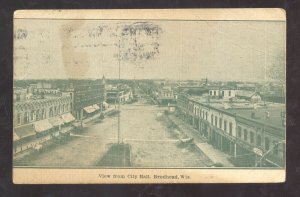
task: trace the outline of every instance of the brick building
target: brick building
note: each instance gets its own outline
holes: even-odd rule
[[[35,98],[20,100],[14,100],[13,113],[13,131],[14,153],[22,152],[22,151],[34,148],[39,144],[42,144],[48,141],[54,137],[57,137],[62,134],[63,135],[68,133],[72,127],[71,122],[76,119],[70,114],[71,104],[70,106],[71,100],[70,96],[58,96],[60,97],[40,98]],[[18,94],[17,90],[14,94]]]
[[[77,119],[82,119],[88,116],[93,113],[97,112],[103,108],[103,104],[106,100],[105,79],[104,75],[102,79],[103,80],[85,81],[78,81],[73,84],[73,87],[68,89],[63,92],[63,94],[70,95],[71,99],[72,113],[76,118]]]
[[[177,105],[178,113],[190,124],[199,131],[199,134],[206,138],[214,147],[228,154],[235,165],[244,167],[253,166],[264,166],[283,167],[285,163],[285,105],[277,103],[266,103],[258,105],[254,108],[250,101],[241,101],[237,100],[230,102],[223,99],[215,99],[203,97],[192,97],[181,93],[178,98]]]

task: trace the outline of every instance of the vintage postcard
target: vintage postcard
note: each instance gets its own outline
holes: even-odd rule
[[[226,183],[285,182],[286,150],[286,21],[285,11],[281,9],[166,9],[160,10],[21,10],[14,12],[14,43],[13,132],[13,181],[18,184],[69,183]]]

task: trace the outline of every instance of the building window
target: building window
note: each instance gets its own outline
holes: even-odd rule
[[[253,144],[254,142],[254,133],[252,132],[250,132],[250,143]]]
[[[49,111],[49,117],[52,117],[53,115],[53,108],[51,107]]]
[[[21,114],[19,112],[17,115],[17,124],[20,125],[21,123]]]
[[[238,126],[238,138],[241,138],[242,134],[242,130],[240,126]]]
[[[247,129],[244,129],[244,140],[247,141],[248,137],[248,133]]]
[[[227,122],[228,121],[224,120],[224,131],[227,131]]]
[[[39,108],[36,112],[36,120],[39,120],[40,118],[40,112]]]
[[[30,120],[33,121],[35,117],[34,116],[35,112],[34,114],[34,111],[31,111],[30,116]]]
[[[41,116],[42,119],[46,118],[45,117],[45,109],[42,109]]]
[[[25,124],[29,122],[28,112],[25,112],[24,115],[24,122]]]
[[[217,128],[218,123],[217,125],[218,122],[218,119],[216,115],[215,117],[215,125]]]
[[[229,96],[231,96],[231,90],[229,90]]]
[[[265,140],[265,149],[267,152],[270,148],[270,142],[269,138],[266,137]]]
[[[222,120],[223,119],[219,118],[219,128],[222,129]]]
[[[230,121],[229,126],[229,134],[232,135],[232,123]]]
[[[258,134],[257,137],[257,146],[261,147],[260,146],[262,145],[261,140],[261,135]]]
[[[216,91],[214,91],[214,95],[216,95]]]
[[[206,112],[206,120],[208,120],[208,112]]]
[[[211,115],[211,123],[213,126],[213,115]]]

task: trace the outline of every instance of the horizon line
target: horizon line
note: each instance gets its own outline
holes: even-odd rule
[[[206,79],[206,78],[198,79],[177,79],[159,78],[138,78],[134,79],[130,78],[120,78],[122,79],[114,78],[106,78],[104,75],[106,81],[107,80],[142,80],[155,80],[159,81],[163,80],[168,81],[205,81]],[[31,81],[29,80],[36,81],[42,81],[65,80],[102,80],[102,76],[101,78],[55,78],[41,79],[37,78],[25,79],[13,79],[13,81]],[[259,83],[265,83],[276,82],[280,82],[280,80],[274,80],[276,79],[270,80],[265,80],[263,79],[254,81],[250,80],[251,81],[243,80],[219,80],[211,79],[207,78],[207,79],[208,81],[219,82],[236,82]]]

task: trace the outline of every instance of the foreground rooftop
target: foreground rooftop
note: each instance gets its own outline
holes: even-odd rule
[[[221,99],[209,99],[209,101],[207,97],[200,97],[202,96],[197,97],[193,96],[195,97],[190,97],[192,100],[226,113],[244,118],[253,121],[268,125],[270,126],[284,128],[283,122],[286,115],[286,105],[281,103],[261,102],[254,104],[248,101],[241,99],[236,99],[231,102],[229,100]]]

